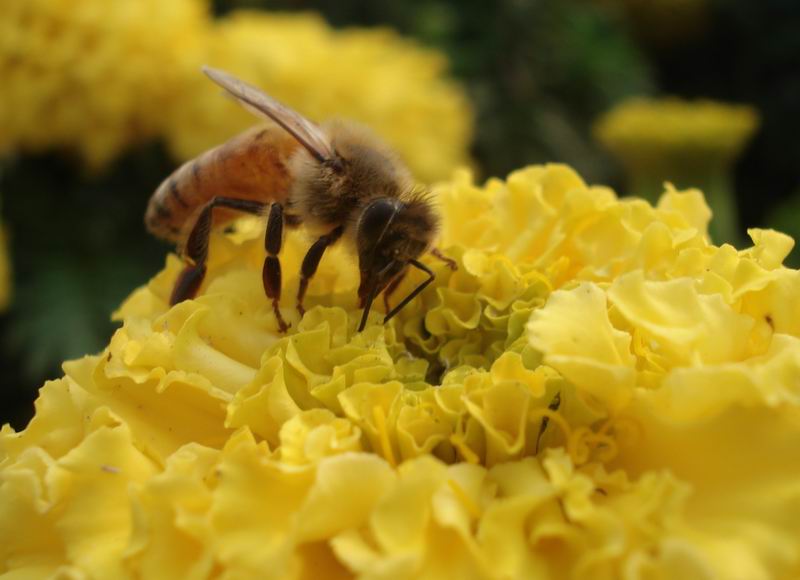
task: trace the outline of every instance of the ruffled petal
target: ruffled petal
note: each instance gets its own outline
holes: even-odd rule
[[[584,392],[615,408],[623,406],[631,397],[635,376],[635,359],[631,352],[631,335],[613,327],[608,316],[605,293],[593,284],[582,284],[574,289],[554,292],[546,306],[532,314],[528,326],[528,335],[532,346],[543,352],[545,362],[557,370]]]

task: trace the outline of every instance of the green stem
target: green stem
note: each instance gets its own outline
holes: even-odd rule
[[[727,171],[721,171],[709,176],[704,191],[707,201],[713,212],[713,217],[709,227],[709,234],[713,242],[717,244],[728,243],[740,248],[743,242],[739,229],[737,210],[730,177]]]
[[[655,204],[664,190],[663,185],[664,181],[671,181],[678,189],[695,188],[700,189],[704,194],[707,202],[713,213],[712,219],[709,225],[709,236],[714,244],[728,243],[740,248],[744,241],[740,234],[737,211],[730,174],[727,168],[705,167],[703,171],[671,171],[657,171],[637,172],[630,175],[631,194],[641,197]]]
[[[665,179],[650,172],[634,173],[629,175],[629,194],[646,200],[655,205],[664,191],[664,185]]]

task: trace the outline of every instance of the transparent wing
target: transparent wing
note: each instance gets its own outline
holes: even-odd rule
[[[219,85],[248,110],[258,116],[270,119],[286,130],[320,162],[333,158],[333,149],[328,139],[319,127],[295,111],[285,106],[259,89],[223,71],[204,66],[202,70],[210,79]]]

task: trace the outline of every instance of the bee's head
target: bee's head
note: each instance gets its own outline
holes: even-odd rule
[[[411,260],[415,260],[430,248],[438,228],[438,218],[429,200],[423,195],[415,195],[405,200],[393,198],[378,198],[371,201],[360,213],[356,226],[356,243],[359,257],[360,279],[359,296],[362,307],[369,308],[368,304],[396,277],[405,269]]]

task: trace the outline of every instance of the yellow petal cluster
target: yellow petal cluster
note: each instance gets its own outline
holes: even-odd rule
[[[608,188],[588,186],[567,166],[529,167],[480,186],[464,171],[434,189],[444,219],[439,246],[459,263],[455,272],[426,256],[437,280],[386,326],[375,311],[365,331],[357,334],[357,269],[348,247],[334,247],[309,286],[306,316],[284,307],[291,330],[281,336],[261,283],[264,223],[246,219],[212,238],[208,278],[197,298],[169,308],[167,298],[182,264],[171,255],[163,272],[132,294],[115,315],[123,323],[103,353],[64,364],[65,376],[43,387],[32,424],[18,434],[6,425],[0,433],[0,571],[27,577],[53,576],[224,578],[794,578],[800,571],[800,273],[780,265],[794,242],[773,230],[750,230],[753,246],[742,251],[708,242],[709,210],[700,191],[667,189],[656,206],[637,199],[621,200]],[[310,241],[301,230],[288,233],[282,255],[285,303],[297,292],[299,266]],[[418,281],[413,274],[398,289],[399,297]]]
[[[212,20],[208,0],[119,0],[110,4],[97,0],[10,0],[4,2],[0,22],[0,76],[3,80],[0,104],[0,155],[23,151],[38,152],[54,148],[76,152],[91,168],[101,168],[131,144],[162,136],[177,159],[188,159],[224,141],[258,120],[221,96],[219,89],[200,73],[203,63],[223,68],[261,87],[312,119],[348,118],[369,125],[399,151],[419,179],[426,181],[446,177],[452,167],[467,163],[472,127],[472,112],[463,89],[445,76],[446,61],[441,53],[426,49],[386,29],[333,31],[317,14],[284,15],[240,10],[221,20]]]
[[[594,129],[596,137],[631,171],[662,170],[666,168],[687,173],[697,166],[725,166],[735,159],[758,126],[758,114],[753,108],[745,105],[733,105],[707,100],[685,100],[674,97],[659,99],[649,99],[636,97],[622,102],[598,120]]]
[[[427,181],[447,177],[453,167],[468,162],[467,147],[471,139],[472,113],[463,90],[453,82],[445,79],[446,61],[441,54],[402,38],[388,29],[348,29],[336,32],[315,14],[274,14],[251,11],[238,11],[214,24],[202,52],[185,61],[181,93],[176,95],[175,106],[165,117],[165,134],[169,148],[177,158],[188,159],[226,140],[256,122],[252,115],[228,99],[221,98],[219,88],[197,72],[202,63],[226,70],[254,84],[311,119],[320,122],[335,118],[351,119],[369,126],[396,148],[418,178]]]
[[[199,43],[208,18],[206,2],[199,0],[116,0],[110,3],[97,0],[5,0],[0,11],[0,75],[4,86],[0,94],[0,155],[22,150],[38,152],[53,148],[75,151],[90,167],[97,168],[107,163],[132,143],[153,137],[160,131],[162,111],[178,89],[178,55]]]

